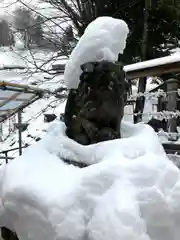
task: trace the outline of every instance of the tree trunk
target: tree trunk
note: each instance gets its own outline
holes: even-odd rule
[[[148,35],[148,26],[149,10],[151,7],[151,0],[145,0],[144,18],[144,27],[142,43],[142,61],[148,60],[147,59]],[[134,115],[134,123],[136,123],[142,120],[142,115],[144,107],[145,99],[143,95],[142,97],[138,97],[136,101],[136,105],[134,113],[139,115]],[[144,77],[139,79],[138,94],[139,92],[144,93],[146,89],[146,77]]]
[[[67,128],[66,132],[67,136],[73,139],[79,143],[85,145],[91,144],[107,140],[111,140],[113,139],[120,138],[120,123],[124,114],[124,108],[128,86],[125,80],[125,76],[122,64],[119,63],[115,64],[105,61],[99,63],[95,62],[87,63],[81,66],[83,72],[80,77],[80,82],[77,90],[70,90],[65,110],[64,120]]]

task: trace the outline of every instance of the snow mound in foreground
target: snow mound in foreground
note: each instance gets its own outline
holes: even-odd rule
[[[129,30],[127,24],[122,20],[110,17],[99,17],[88,25],[83,35],[80,39],[77,45],[72,52],[70,56],[69,60],[66,65],[65,70],[64,77],[67,88],[71,89],[72,88],[77,88],[79,83],[79,79],[81,72],[80,66],[85,63],[91,61],[98,61],[107,60],[111,62],[115,62],[118,58],[118,54],[120,53],[122,54],[126,45],[126,40]]]
[[[0,226],[5,226],[15,231],[21,240],[47,240],[52,239],[65,240],[132,240],[160,240],[179,239],[180,209],[180,171],[166,156],[155,132],[148,125],[140,124],[122,123],[123,138],[87,146],[83,146],[66,137],[64,124],[57,121],[50,128],[47,135],[40,141],[25,150],[24,154],[1,169],[0,176]],[[61,158],[67,158],[93,165],[82,169],[64,163]]]

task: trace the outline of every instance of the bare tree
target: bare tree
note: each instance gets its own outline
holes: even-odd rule
[[[94,0],[74,0],[70,1],[64,0],[58,1],[60,0],[47,0],[45,1],[49,3],[53,6],[58,9],[68,18],[73,22],[73,24],[77,30],[79,35],[81,36],[83,34],[86,27],[89,23],[97,17],[97,2],[96,5]]]
[[[30,29],[33,24],[33,19],[31,11],[29,9],[22,7],[20,7],[14,11],[14,24],[16,29],[20,32],[21,32],[23,40],[24,40],[25,47],[28,48],[29,44],[31,40],[30,33]]]
[[[14,25],[17,31],[19,31],[22,35],[23,41],[24,39],[25,48],[29,48],[31,46],[29,45],[35,44],[36,46],[40,46],[43,38],[43,28],[42,30],[43,17],[42,17],[39,15],[34,16],[33,12],[29,9],[24,7],[19,7],[21,8],[17,8],[14,13]]]
[[[34,25],[30,26],[29,30],[29,34],[31,38],[32,43],[36,44],[37,46],[41,46],[41,42],[43,38],[43,31],[42,27],[43,19],[42,17],[38,15],[39,16],[36,16],[33,20],[33,24]]]

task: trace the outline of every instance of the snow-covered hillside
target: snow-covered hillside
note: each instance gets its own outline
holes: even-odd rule
[[[35,19],[38,15],[42,19],[41,21],[42,35],[40,43],[37,44],[43,46],[47,46],[51,49],[61,45],[62,41],[65,31],[69,25],[72,25],[72,22],[66,14],[66,15],[56,7],[45,1],[37,0],[28,0],[22,1],[8,0],[2,0],[0,3],[0,20],[4,20],[8,23],[12,33],[14,37],[15,46],[19,49],[23,49],[26,44],[23,37],[22,32],[17,29],[19,29],[16,25],[16,10],[21,7],[30,11],[31,13],[31,18]],[[32,24],[34,27],[37,23]],[[27,19],[30,25],[29,19]]]
[[[50,4],[40,0],[25,0],[21,1],[11,0],[1,0],[0,5],[0,16],[4,17],[4,16],[9,18],[10,20],[12,16],[12,14],[17,7],[28,7],[33,10],[42,14],[47,17],[54,17],[59,15],[60,13],[61,12],[50,5]]]

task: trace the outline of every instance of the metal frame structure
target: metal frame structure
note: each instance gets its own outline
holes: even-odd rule
[[[4,160],[4,158],[7,165],[8,161],[9,160],[15,159],[13,158],[15,157],[10,157],[9,158],[8,153],[14,151],[19,150],[19,147],[15,148],[9,149],[8,150],[4,150],[0,152],[0,159],[0,160]],[[22,146],[21,149],[21,150],[28,147],[30,145],[24,145],[26,146]],[[1,155],[5,155],[3,156],[1,156]]]
[[[55,93],[49,90],[38,88],[31,87],[27,85],[20,84],[7,82],[3,81],[0,81],[0,122],[2,122],[7,119],[11,116],[20,111],[34,102],[41,98],[45,94],[55,94]],[[5,110],[2,108],[12,102],[13,101],[20,104],[13,108],[8,108],[8,105]],[[2,91],[8,93],[4,96],[1,96]],[[1,114],[1,112],[3,112],[6,114]]]
[[[22,129],[23,125],[21,119],[22,110],[33,103],[41,98],[46,94],[54,95],[56,97],[60,99],[65,98],[68,96],[66,95],[61,94],[62,90],[65,90],[60,88],[60,89],[53,91],[55,92],[45,89],[37,88],[22,84],[0,81],[0,123],[2,123],[13,115],[17,113],[18,115],[18,120],[17,124],[19,143],[19,155],[23,154],[22,153]],[[9,150],[0,152],[0,154],[5,154],[5,156],[0,156],[0,159],[6,159],[6,163],[9,159],[13,159],[7,156],[8,151]]]

